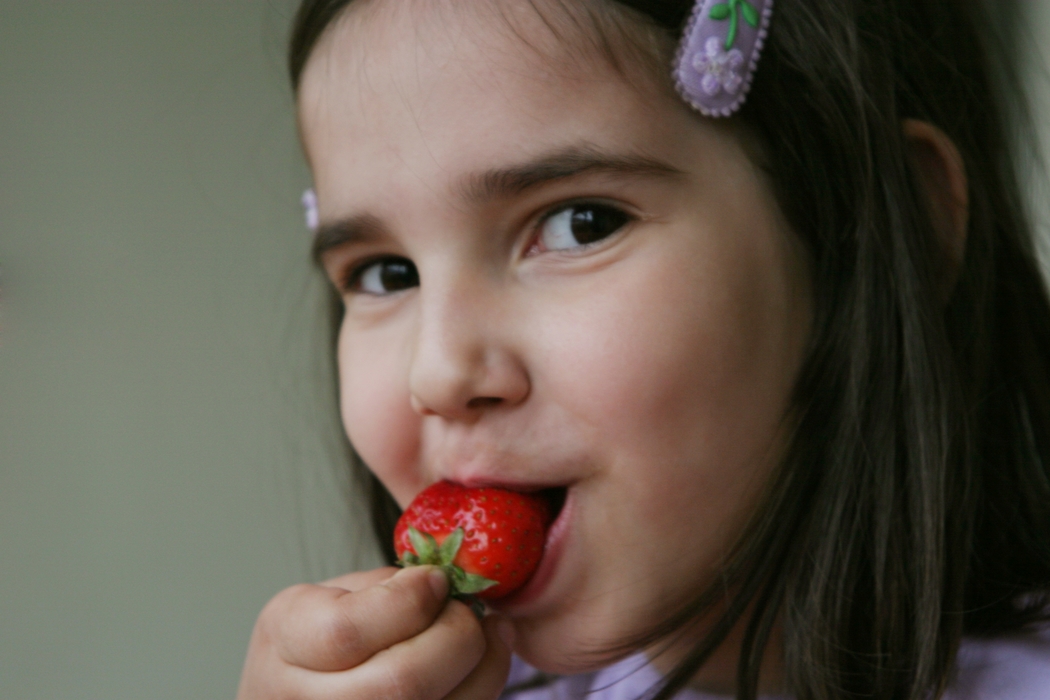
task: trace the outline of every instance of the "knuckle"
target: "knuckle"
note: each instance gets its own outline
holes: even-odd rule
[[[297,584],[281,591],[271,598],[262,609],[257,620],[256,629],[266,633],[278,631],[289,615],[290,611],[294,611],[306,595],[310,586],[306,584]]]
[[[370,655],[374,650],[368,649],[367,636],[361,624],[352,610],[342,610],[341,614],[328,618],[323,638],[327,639],[333,648],[342,656],[353,658],[358,658]]]
[[[417,700],[426,697],[425,693],[427,684],[421,674],[410,667],[392,668],[386,675],[384,680],[382,697],[392,700]]]

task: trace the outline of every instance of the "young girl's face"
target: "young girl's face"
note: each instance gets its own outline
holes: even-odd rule
[[[326,272],[342,293],[347,308],[338,347],[344,423],[356,450],[402,506],[437,479],[526,490],[563,486],[566,496],[537,575],[523,591],[496,606],[515,622],[518,653],[544,669],[567,673],[594,666],[586,653],[645,631],[715,577],[724,556],[744,526],[781,453],[791,392],[807,339],[810,309],[805,255],[778,211],[768,186],[729,128],[695,115],[637,59],[623,74],[566,21],[559,40],[529,3],[355,3],[311,55],[300,91],[300,120],[319,200]]]

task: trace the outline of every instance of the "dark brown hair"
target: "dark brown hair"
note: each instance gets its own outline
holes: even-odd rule
[[[780,621],[790,690],[801,699],[865,698],[925,700],[944,690],[961,637],[1004,634],[1046,618],[1050,578],[1050,307],[1020,198],[1002,107],[1007,97],[977,0],[778,0],[770,36],[747,105],[734,119],[754,140],[781,207],[812,256],[814,323],[808,355],[798,378],[793,403],[796,431],[762,507],[738,545],[717,590],[697,590],[695,599],[643,637],[625,641],[623,652],[659,641],[723,602],[723,617],[666,679],[658,698],[669,698],[686,684],[731,629],[744,618],[747,630],[738,672],[738,698],[755,697],[762,653],[775,622]],[[947,305],[939,289],[946,263],[900,127],[906,117],[930,122],[944,131],[961,151],[969,180],[970,220],[962,269]],[[294,86],[318,38],[350,0],[304,0],[295,21],[288,60]],[[678,37],[693,2],[681,0],[606,0],[605,7]],[[398,507],[375,478],[368,474],[377,537],[392,561],[391,534]]]

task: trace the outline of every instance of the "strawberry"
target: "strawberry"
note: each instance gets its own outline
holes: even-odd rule
[[[550,523],[550,510],[547,500],[537,493],[522,493],[499,488],[469,488],[443,480],[432,485],[420,493],[405,510],[394,529],[394,546],[403,566],[430,564],[440,566],[449,576],[451,592],[453,596],[495,599],[508,595],[524,585],[535,570],[542,555],[547,528]]]

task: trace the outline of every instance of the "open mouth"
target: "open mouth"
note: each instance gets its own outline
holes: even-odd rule
[[[550,514],[550,518],[549,522],[553,523],[557,518],[565,504],[567,492],[567,487],[562,486],[544,489],[539,493],[547,503]]]

